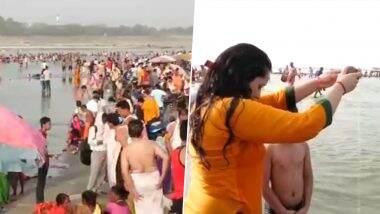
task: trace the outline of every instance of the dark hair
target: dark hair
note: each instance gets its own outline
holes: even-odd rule
[[[125,189],[123,185],[116,185],[112,187],[111,186],[111,191],[120,197],[120,199],[125,200],[126,200],[129,194],[129,192]]]
[[[144,126],[143,122],[137,119],[132,119],[128,124],[128,128],[129,136],[132,137],[136,138],[141,136],[142,132],[144,128],[142,127]]]
[[[116,106],[117,108],[126,109],[130,110],[130,106],[128,102],[126,100],[122,100],[120,101],[116,104]]]
[[[102,122],[104,123],[108,122],[107,121],[108,116],[107,113],[103,113],[102,116]]]
[[[72,128],[71,131],[71,135],[74,137],[79,138],[80,136],[80,131],[74,128]]]
[[[151,91],[149,87],[148,87],[144,89],[144,93],[147,95],[150,95]]]
[[[100,100],[100,94],[98,92],[94,91],[93,94],[92,98],[96,100]]]
[[[42,117],[40,120],[40,125],[41,127],[45,124],[52,121],[51,120],[49,117]]]
[[[68,198],[69,200],[69,196],[67,194],[63,193],[59,193],[56,197],[56,203],[58,206],[63,204]]]
[[[122,95],[122,97],[126,98],[131,99],[131,94],[130,96],[131,92],[129,90],[125,90]]]
[[[107,114],[107,122],[110,123],[115,126],[120,125],[122,123],[122,119],[120,115],[117,113],[109,113],[111,114]]]
[[[136,117],[140,120],[143,120],[144,118],[144,113],[140,105],[137,105],[135,108],[135,113]]]
[[[237,107],[242,99],[249,99],[251,95],[251,90],[249,86],[250,82],[259,77],[263,77],[268,74],[272,67],[271,62],[267,54],[258,48],[251,44],[241,43],[227,49],[222,53],[218,57],[209,70],[203,82],[198,91],[195,102],[195,107],[190,117],[190,126],[192,130],[191,143],[199,156],[203,165],[209,170],[211,166],[206,159],[206,153],[202,145],[202,140],[204,133],[204,123],[208,118],[210,110],[213,105],[215,97],[224,98],[232,98],[226,112],[225,121],[225,125],[228,131],[229,135],[223,147],[223,155],[227,163],[229,163],[225,153],[228,145],[232,143],[234,136],[231,126],[231,119],[234,114]],[[201,115],[201,109],[206,108],[205,113]]]
[[[79,100],[76,101],[76,106],[79,107],[83,106],[82,105],[81,101]]]
[[[180,137],[182,141],[186,141],[187,139],[187,132],[188,124],[188,120],[183,120],[182,122],[181,120],[180,127]]]
[[[108,102],[116,102],[115,98],[113,97],[109,97]]]
[[[91,207],[95,207],[97,202],[97,194],[94,192],[90,190],[86,190],[88,191],[84,191],[81,196],[82,196],[82,201],[83,201],[88,205],[93,206]]]

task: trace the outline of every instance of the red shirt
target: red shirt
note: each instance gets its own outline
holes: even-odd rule
[[[56,206],[55,207],[51,209],[51,210],[46,213],[50,214],[66,214],[68,213],[66,209],[62,207]]]
[[[49,155],[47,149],[47,144],[45,144],[46,152],[46,163],[44,163],[49,165]],[[47,139],[47,132],[41,129],[39,130],[41,134],[42,134],[45,139]]]
[[[112,69],[113,63],[110,59],[108,62],[107,60],[106,66],[108,69]]]
[[[47,137],[47,132],[41,129],[40,130],[41,133],[46,140]]]
[[[171,163],[173,182],[173,191],[170,195],[170,199],[174,200],[183,198],[184,180],[185,171],[185,167],[180,161],[180,156],[181,150],[184,148],[180,147],[172,151],[171,156]]]

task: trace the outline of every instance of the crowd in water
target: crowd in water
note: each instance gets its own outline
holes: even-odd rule
[[[182,213],[182,200],[183,196],[185,143],[187,134],[188,103],[190,82],[190,52],[175,52],[136,54],[125,52],[102,52],[89,54],[77,53],[44,53],[5,55],[0,55],[0,63],[18,63],[21,71],[27,69],[31,63],[41,64],[41,72],[32,76],[41,80],[42,96],[54,96],[50,89],[51,64],[60,65],[62,80],[70,82],[73,87],[73,114],[69,121],[65,151],[80,157],[81,163],[90,166],[88,184],[82,195],[82,204],[74,206],[70,205],[70,197],[64,193],[57,194],[56,202],[48,202],[44,200],[45,181],[49,165],[48,160],[38,171],[36,213]],[[53,114],[50,118],[41,118],[41,132],[46,133],[50,128],[51,121],[55,122]],[[96,201],[97,195],[109,192],[109,203],[106,205]],[[14,175],[9,182],[14,183],[16,179]]]

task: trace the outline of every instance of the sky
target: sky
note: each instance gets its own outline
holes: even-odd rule
[[[317,1],[260,0],[195,0],[194,28],[193,39],[193,65],[201,65],[207,60],[214,60],[223,50],[235,44],[245,42],[253,44],[266,52],[275,67],[282,67],[292,61],[298,66],[305,66],[339,68],[346,65],[352,65],[365,68],[380,67],[380,30],[378,22],[380,18],[380,1],[360,0],[354,1],[327,0]]]
[[[169,27],[187,27],[192,26],[194,9],[194,0],[0,0],[0,16],[11,18],[21,22],[32,23],[40,22],[52,24],[56,24],[56,17],[60,14],[60,20],[62,24],[72,23],[87,24],[104,24],[112,26],[117,26],[122,25],[131,26],[135,24],[142,24],[154,27],[162,28]]]

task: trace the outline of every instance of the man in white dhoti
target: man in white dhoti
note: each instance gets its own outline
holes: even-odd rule
[[[110,187],[114,186],[117,184],[116,177],[116,167],[120,151],[121,151],[121,144],[116,141],[115,138],[115,130],[109,127],[108,122],[105,126],[104,135],[104,142],[106,146],[107,154],[107,174],[108,182]],[[112,125],[116,126],[119,124],[114,124]]]
[[[169,166],[169,158],[165,152],[154,142],[149,140],[144,139],[142,134],[144,126],[141,120],[132,119],[128,124],[128,132],[131,139],[131,143],[127,145],[127,149],[124,149],[121,154],[121,160],[122,172],[124,180],[124,185],[130,192],[133,195],[135,204],[135,210],[137,214],[152,214],[150,213],[160,214],[164,212],[164,197],[162,189],[162,182],[165,176]],[[156,161],[156,156],[160,157],[163,161],[162,175],[158,172]]]

